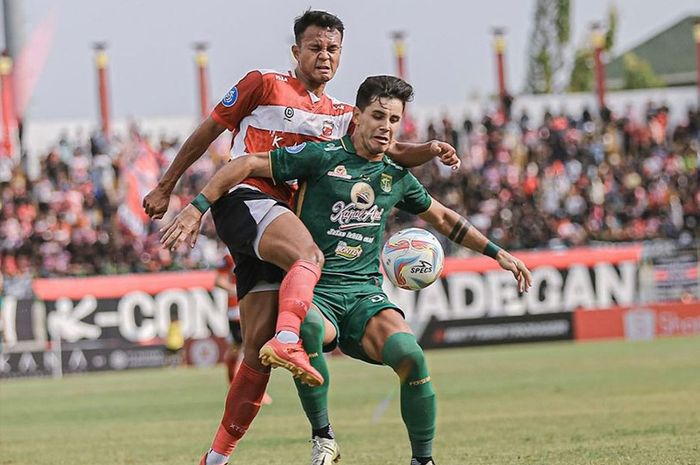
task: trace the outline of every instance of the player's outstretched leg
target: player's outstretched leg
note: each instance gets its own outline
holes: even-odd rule
[[[281,214],[265,227],[258,246],[258,253],[262,259],[279,267],[287,272],[280,286],[279,295],[279,311],[275,336],[262,347],[259,354],[261,362],[265,365],[275,367],[282,367],[292,372],[294,376],[310,386],[317,386],[323,383],[323,377],[311,364],[299,338],[300,327],[312,302],[314,288],[320,277],[323,264],[323,255],[314,242],[308,231],[298,218],[291,214]]]
[[[414,335],[409,333],[399,332],[388,337],[382,350],[382,356],[384,363],[392,368],[399,375],[401,398],[401,411],[402,417],[408,431],[413,457],[410,465],[435,465],[432,456],[432,445],[435,434],[436,410],[436,399],[424,354],[422,349],[418,344]]]
[[[200,465],[224,465],[253,420],[259,410],[259,404],[264,402],[265,393],[269,378],[269,369],[261,364],[257,356],[260,348],[274,332],[275,323],[274,318],[277,312],[278,293],[273,291],[247,293],[240,301],[243,359],[230,385],[226,398],[224,413],[210,449],[204,456]]]
[[[269,373],[260,372],[248,366],[244,360],[237,371],[228,391],[223,418],[216,433],[211,449],[202,458],[199,465],[225,465],[236,446],[245,433],[260,409],[269,377]]]
[[[328,465],[340,461],[340,450],[330,423],[328,413],[328,394],[330,379],[327,365],[323,353],[323,344],[325,333],[324,320],[317,309],[311,309],[301,326],[301,335],[304,347],[309,356],[312,365],[321,373],[325,380],[323,385],[316,387],[305,386],[299,380],[295,380],[299,396],[305,413],[312,427],[312,442],[311,465]]]

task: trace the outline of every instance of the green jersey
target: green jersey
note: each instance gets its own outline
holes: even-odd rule
[[[394,207],[413,214],[423,213],[430,207],[431,199],[426,190],[409,171],[395,164],[386,156],[380,161],[369,161],[356,153],[349,136],[328,142],[311,143],[275,150],[270,153],[271,172],[275,183],[298,179],[300,187],[297,199],[297,214],[310,232],[314,240],[323,253],[325,260],[321,282],[349,284],[374,280],[380,284],[382,278],[379,268],[379,259],[387,218]]]

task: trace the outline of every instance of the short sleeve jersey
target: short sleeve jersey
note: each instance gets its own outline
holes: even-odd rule
[[[339,140],[328,142],[302,144],[298,146],[272,151],[270,155],[271,170],[275,184],[291,179],[299,179],[300,189],[297,202],[297,214],[306,226],[325,257],[322,282],[337,283],[366,282],[375,278],[381,282],[382,276],[379,269],[379,257],[386,223],[392,208],[396,207],[413,214],[424,213],[431,206],[431,198],[425,189],[409,171],[395,164],[386,156],[380,161],[369,161],[357,154],[348,135]]]
[[[264,152],[309,141],[327,141],[340,138],[346,134],[351,123],[353,106],[335,99],[325,94],[319,97],[308,91],[304,86],[291,72],[285,73],[267,70],[256,70],[250,72],[230,90],[216,106],[211,114],[213,119],[233,132],[232,157],[240,156],[249,153]],[[288,203],[293,193],[293,183],[273,185],[269,180],[260,178],[249,178],[243,182]]]

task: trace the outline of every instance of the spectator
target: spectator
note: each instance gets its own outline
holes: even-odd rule
[[[635,241],[666,237],[688,240],[700,236],[700,178],[698,167],[700,136],[700,112],[688,109],[687,122],[669,127],[668,107],[648,104],[644,120],[636,121],[629,111],[619,117],[609,111],[597,120],[587,108],[579,116],[547,112],[539,125],[526,113],[515,117],[512,124],[495,114],[466,119],[458,126],[446,116],[426,127],[427,136],[449,142],[458,149],[464,162],[458,174],[429,163],[414,170],[431,193],[508,249],[573,246],[602,241]],[[144,221],[140,229],[126,221],[118,208],[127,202],[128,169],[144,155],[163,170],[181,143],[161,136],[155,150],[134,125],[126,136],[107,139],[96,133],[71,139],[65,134],[43,158],[40,177],[32,181],[6,158],[0,158],[0,262],[7,295],[31,296],[31,277],[67,276],[143,272],[214,267],[224,253],[216,238],[212,221],[204,221],[203,232],[194,250],[174,254],[159,247],[158,225]],[[173,194],[172,207],[186,203],[214,171],[220,160],[203,159],[192,167]],[[398,211],[388,232],[414,225],[425,226]],[[446,253],[461,253],[445,241]]]

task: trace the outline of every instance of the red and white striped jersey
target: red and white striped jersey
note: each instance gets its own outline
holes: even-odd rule
[[[211,115],[213,119],[233,132],[232,158],[248,153],[266,152],[281,147],[287,147],[310,141],[324,141],[338,139],[346,134],[351,123],[353,106],[335,99],[325,94],[319,97],[308,91],[301,82],[290,72],[284,73],[268,70],[255,70],[250,72],[233,87],[215,107]],[[243,182],[286,202],[290,202],[293,190],[291,186],[284,184],[274,185],[271,180],[259,178],[248,178]]]

